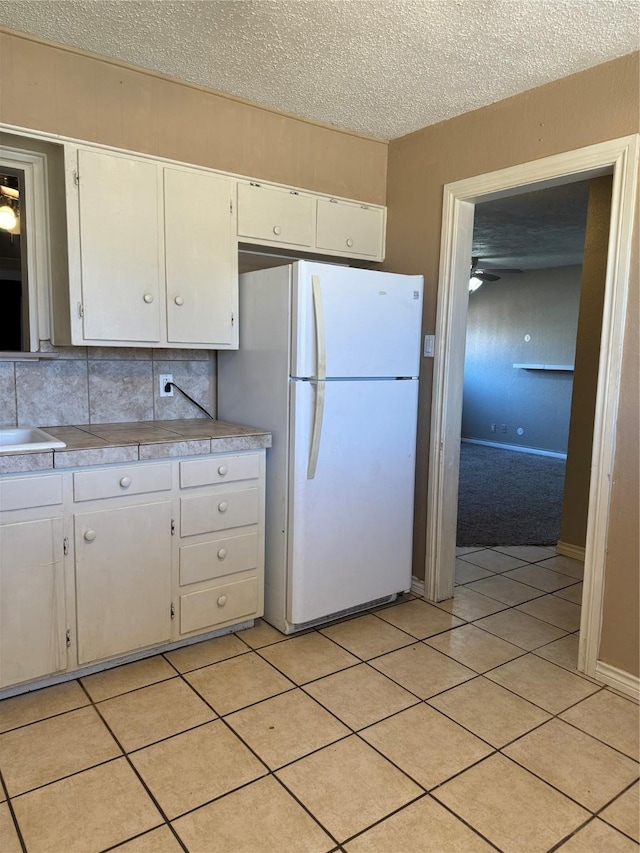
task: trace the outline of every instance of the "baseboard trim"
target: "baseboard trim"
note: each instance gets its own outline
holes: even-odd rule
[[[559,540],[556,544],[556,552],[560,555],[583,562],[585,561],[585,548]]]
[[[602,661],[597,661],[595,677],[599,681],[638,701],[640,698],[640,677],[628,673]]]
[[[567,454],[565,453],[523,446],[494,442],[486,440],[467,438],[462,438],[461,441],[463,442],[513,451],[562,459],[566,460]]]
[[[411,592],[421,597],[425,598],[425,584],[424,579],[419,578],[415,576],[412,576],[411,588]]]

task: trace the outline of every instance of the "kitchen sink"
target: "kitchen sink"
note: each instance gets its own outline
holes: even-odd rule
[[[65,448],[67,444],[37,427],[10,427],[8,428],[0,428],[0,454]]]

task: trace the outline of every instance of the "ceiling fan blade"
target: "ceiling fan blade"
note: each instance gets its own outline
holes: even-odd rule
[[[490,272],[506,274],[518,274],[523,272],[523,270],[518,268],[509,268],[495,267],[489,266],[491,267],[485,267],[483,268],[485,272]]]
[[[485,282],[491,282],[500,280],[500,276],[487,272],[483,270],[477,270],[472,274],[478,278]]]

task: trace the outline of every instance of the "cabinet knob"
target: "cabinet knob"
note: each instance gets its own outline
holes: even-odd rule
[[[346,240],[346,244],[349,248],[353,247],[354,242],[353,239],[349,238]]]
[[[87,529],[84,534],[84,538],[87,542],[91,542],[95,540],[96,536],[96,531],[92,529]]]
[[[228,473],[228,469],[226,465],[220,465],[217,470],[220,476],[224,476]]]
[[[273,227],[273,233],[276,235],[280,235],[281,233],[281,227],[276,225],[276,226]]]
[[[148,304],[150,304],[154,301],[154,297],[153,294],[147,293],[145,293],[143,297],[144,302]]]
[[[218,549],[217,556],[219,560],[223,560],[227,557],[227,552],[225,548]]]
[[[227,511],[228,507],[228,503],[224,501],[220,503],[219,502],[218,508],[219,512],[224,513]]]
[[[119,481],[119,485],[124,489],[128,488],[131,484],[131,478],[128,476],[123,476]]]
[[[227,597],[224,595],[218,596],[217,603],[219,607],[224,607],[227,601]]]
[[[184,298],[180,296],[176,296],[174,300],[175,304],[178,306],[182,306],[184,303]]]

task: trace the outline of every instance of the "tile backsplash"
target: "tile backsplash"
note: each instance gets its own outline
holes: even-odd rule
[[[74,424],[144,421],[202,417],[206,416],[176,390],[171,397],[159,397],[159,374],[172,374],[176,383],[215,416],[215,353],[205,350],[93,347],[54,347],[47,341],[41,341],[41,350],[58,353],[56,359],[33,361],[0,361],[0,426],[24,425],[47,426]]]

